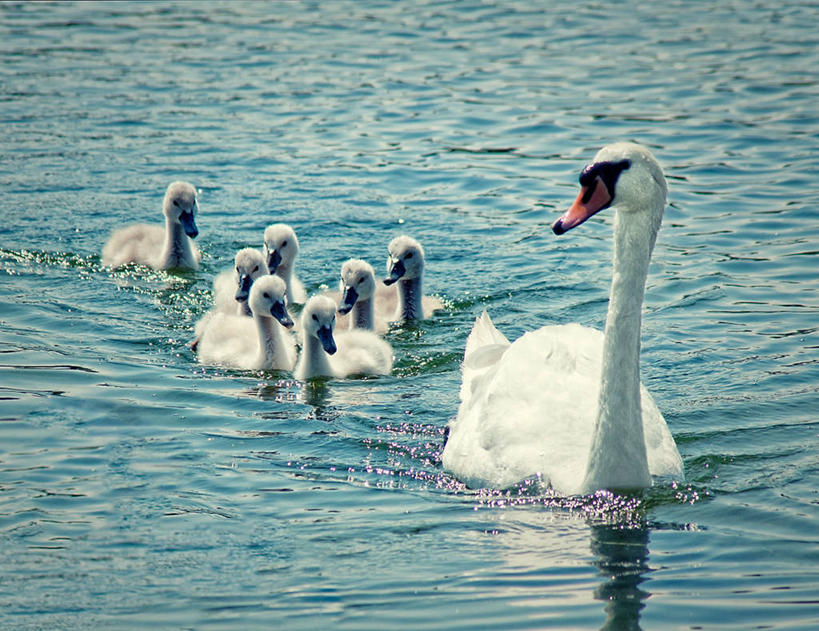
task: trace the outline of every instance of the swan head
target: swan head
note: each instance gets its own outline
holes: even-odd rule
[[[371,265],[365,261],[358,259],[351,259],[342,264],[340,286],[342,297],[338,309],[338,313],[345,314],[351,311],[357,300],[368,300],[374,295],[376,286],[374,271]]]
[[[250,292],[248,302],[252,312],[255,316],[268,317],[273,317],[286,328],[291,328],[294,324],[287,311],[285,298],[286,286],[282,279],[273,275],[264,275],[253,282]]]
[[[235,269],[237,280],[237,290],[235,296],[236,301],[243,301],[248,299],[251,286],[256,279],[263,275],[267,274],[268,270],[263,255],[257,250],[253,248],[245,248],[236,253],[235,259]]]
[[[631,222],[639,218],[657,229],[661,221],[666,201],[667,189],[666,181],[659,163],[647,149],[637,144],[624,142],[608,145],[601,149],[590,164],[583,169],[579,178],[581,189],[574,204],[551,226],[556,235],[560,235],[581,224],[596,213],[609,207],[614,208]]]
[[[310,298],[305,305],[301,317],[301,326],[305,336],[311,336],[317,338],[326,352],[331,355],[335,353],[337,349],[333,334],[335,323],[336,303],[330,298],[323,295],[318,295]]]
[[[166,217],[172,221],[180,224],[188,237],[195,238],[199,232],[195,222],[195,215],[198,209],[195,186],[187,182],[177,181],[170,184],[167,188],[163,204],[163,211]]]
[[[283,261],[286,266],[290,266],[297,256],[299,251],[299,245],[298,240],[294,231],[289,225],[280,223],[268,226],[265,230],[264,235],[264,255],[270,274],[274,274]]]
[[[401,279],[409,280],[422,277],[425,259],[424,251],[420,243],[408,236],[402,235],[392,240],[388,247],[389,253],[387,264],[388,277],[383,280],[384,284],[391,285]]]

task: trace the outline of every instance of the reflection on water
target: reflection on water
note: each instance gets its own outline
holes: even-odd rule
[[[594,591],[594,597],[606,603],[605,608],[606,620],[601,629],[608,630],[629,630],[640,629],[640,615],[650,594],[639,586],[645,581],[645,575],[650,569],[648,565],[648,552],[649,528],[644,524],[638,525],[630,524],[626,525],[606,524],[591,526],[591,549],[596,558],[593,563],[604,579]]]

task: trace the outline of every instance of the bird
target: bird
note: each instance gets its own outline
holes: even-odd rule
[[[248,302],[250,288],[254,280],[268,273],[268,268],[261,253],[253,248],[244,248],[236,253],[234,261],[235,268],[219,273],[213,281],[213,307],[206,312],[196,323],[194,337],[188,345],[192,351],[196,351],[203,332],[211,318],[218,312],[250,317],[252,315]]]
[[[133,224],[117,230],[112,233],[102,251],[102,264],[115,269],[131,263],[142,264],[158,270],[177,269],[199,269],[200,253],[191,240],[197,236],[199,232],[195,222],[195,216],[198,211],[195,186],[187,182],[175,181],[169,185],[166,191],[163,204],[163,213],[165,217],[165,227],[148,224]]]
[[[287,312],[285,299],[286,289],[284,281],[274,275],[265,275],[252,282],[248,300],[253,318],[221,312],[214,313],[204,328],[198,346],[198,360],[203,364],[224,366],[247,370],[274,370],[291,371],[295,365],[296,355],[295,343],[292,336],[286,329],[293,328],[293,321]]]
[[[404,320],[417,320],[429,318],[433,312],[443,308],[442,302],[436,296],[423,296],[423,274],[425,262],[424,249],[418,241],[406,235],[402,235],[393,239],[388,246],[389,255],[387,261],[387,278],[383,279],[384,285],[390,286],[396,284],[398,289],[396,309],[391,319],[395,321]]]
[[[605,333],[576,323],[539,328],[510,343],[483,312],[477,319],[467,339],[462,368],[461,401],[442,454],[443,467],[470,486],[507,487],[536,475],[558,492],[567,495],[584,495],[602,491],[629,491],[652,486],[652,476],[684,479],[683,463],[667,424],[647,389],[641,384],[639,367],[641,314],[649,263],[666,204],[667,184],[659,163],[647,149],[634,143],[616,143],[603,147],[580,175],[580,192],[575,202],[551,227],[558,236],[580,225],[595,213],[610,207],[615,211],[613,273]]]
[[[295,274],[295,261],[299,252],[299,244],[298,239],[292,227],[283,223],[277,223],[268,226],[264,232],[263,253],[268,266],[269,273],[277,275],[285,281],[287,288],[287,298],[288,304],[303,304],[307,297],[303,286]]]
[[[397,297],[394,287],[389,288],[376,283],[375,273],[371,265],[362,259],[350,259],[342,263],[337,323],[337,330],[358,329],[371,330],[383,335],[388,329],[390,316],[395,312]]]
[[[304,381],[317,377],[332,377],[341,378],[353,375],[388,375],[392,369],[393,357],[392,348],[388,343],[373,332],[359,329],[334,333],[336,321],[336,302],[324,294],[311,297],[306,303],[301,314],[302,349],[294,374],[295,378]]]

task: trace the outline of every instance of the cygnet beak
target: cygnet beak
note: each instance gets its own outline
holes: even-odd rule
[[[250,275],[246,274],[242,274],[239,278],[237,291],[235,295],[235,300],[240,301],[247,300],[252,282]]]
[[[291,328],[294,326],[294,322],[287,312],[285,304],[283,301],[276,301],[271,307],[270,311],[272,316],[283,326],[287,328]]]
[[[358,299],[358,292],[352,287],[345,287],[341,302],[338,307],[338,313],[342,314],[346,314],[350,312]]]
[[[268,269],[270,274],[274,274],[283,259],[277,250],[273,250],[268,253],[267,263]]]
[[[389,270],[389,277],[383,280],[385,285],[392,285],[405,275],[406,271],[406,267],[401,259],[394,259]]]
[[[179,217],[180,222],[187,236],[191,238],[196,238],[199,232],[195,222],[193,209],[189,212],[182,212]]]
[[[335,353],[337,349],[331,328],[327,326],[318,328],[317,335],[325,351],[331,355]]]

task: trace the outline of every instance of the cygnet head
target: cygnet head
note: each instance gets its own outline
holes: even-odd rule
[[[333,334],[335,323],[336,303],[330,298],[323,295],[318,295],[310,298],[305,305],[301,317],[301,326],[305,336],[311,336],[317,338],[326,352],[331,355],[335,353],[337,349]]]
[[[195,215],[198,210],[195,187],[190,183],[182,181],[175,181],[168,186],[163,203],[163,212],[170,221],[180,224],[188,237],[195,238],[198,234],[198,229],[195,223]]]
[[[342,296],[338,309],[338,313],[345,314],[351,311],[357,300],[370,300],[374,294],[376,285],[374,271],[370,264],[360,259],[350,259],[343,264],[341,270],[341,280],[340,285]]]
[[[425,258],[422,246],[413,238],[403,235],[392,240],[388,247],[389,255],[387,262],[388,277],[382,281],[387,285],[391,285],[401,279],[411,280],[422,276]]]
[[[257,279],[253,284],[250,291],[248,302],[254,316],[263,317],[273,317],[287,328],[291,328],[294,324],[287,311],[285,299],[286,285],[282,279],[273,275],[264,275]]]
[[[263,275],[268,275],[268,270],[263,255],[254,248],[245,248],[237,252],[235,259],[235,269],[237,280],[237,290],[234,298],[238,301],[248,300],[248,298],[251,286],[255,280]]]
[[[579,177],[581,190],[572,206],[551,226],[556,235],[560,235],[576,227],[601,210],[612,207],[623,213],[627,221],[645,224],[647,229],[657,230],[661,221],[666,201],[667,185],[660,165],[648,150],[638,144],[622,142],[608,145],[599,151],[591,164],[585,167]]]
[[[283,261],[288,267],[296,258],[299,251],[299,245],[298,240],[294,231],[289,225],[280,223],[268,226],[265,230],[264,235],[264,255],[270,274],[274,274]]]

